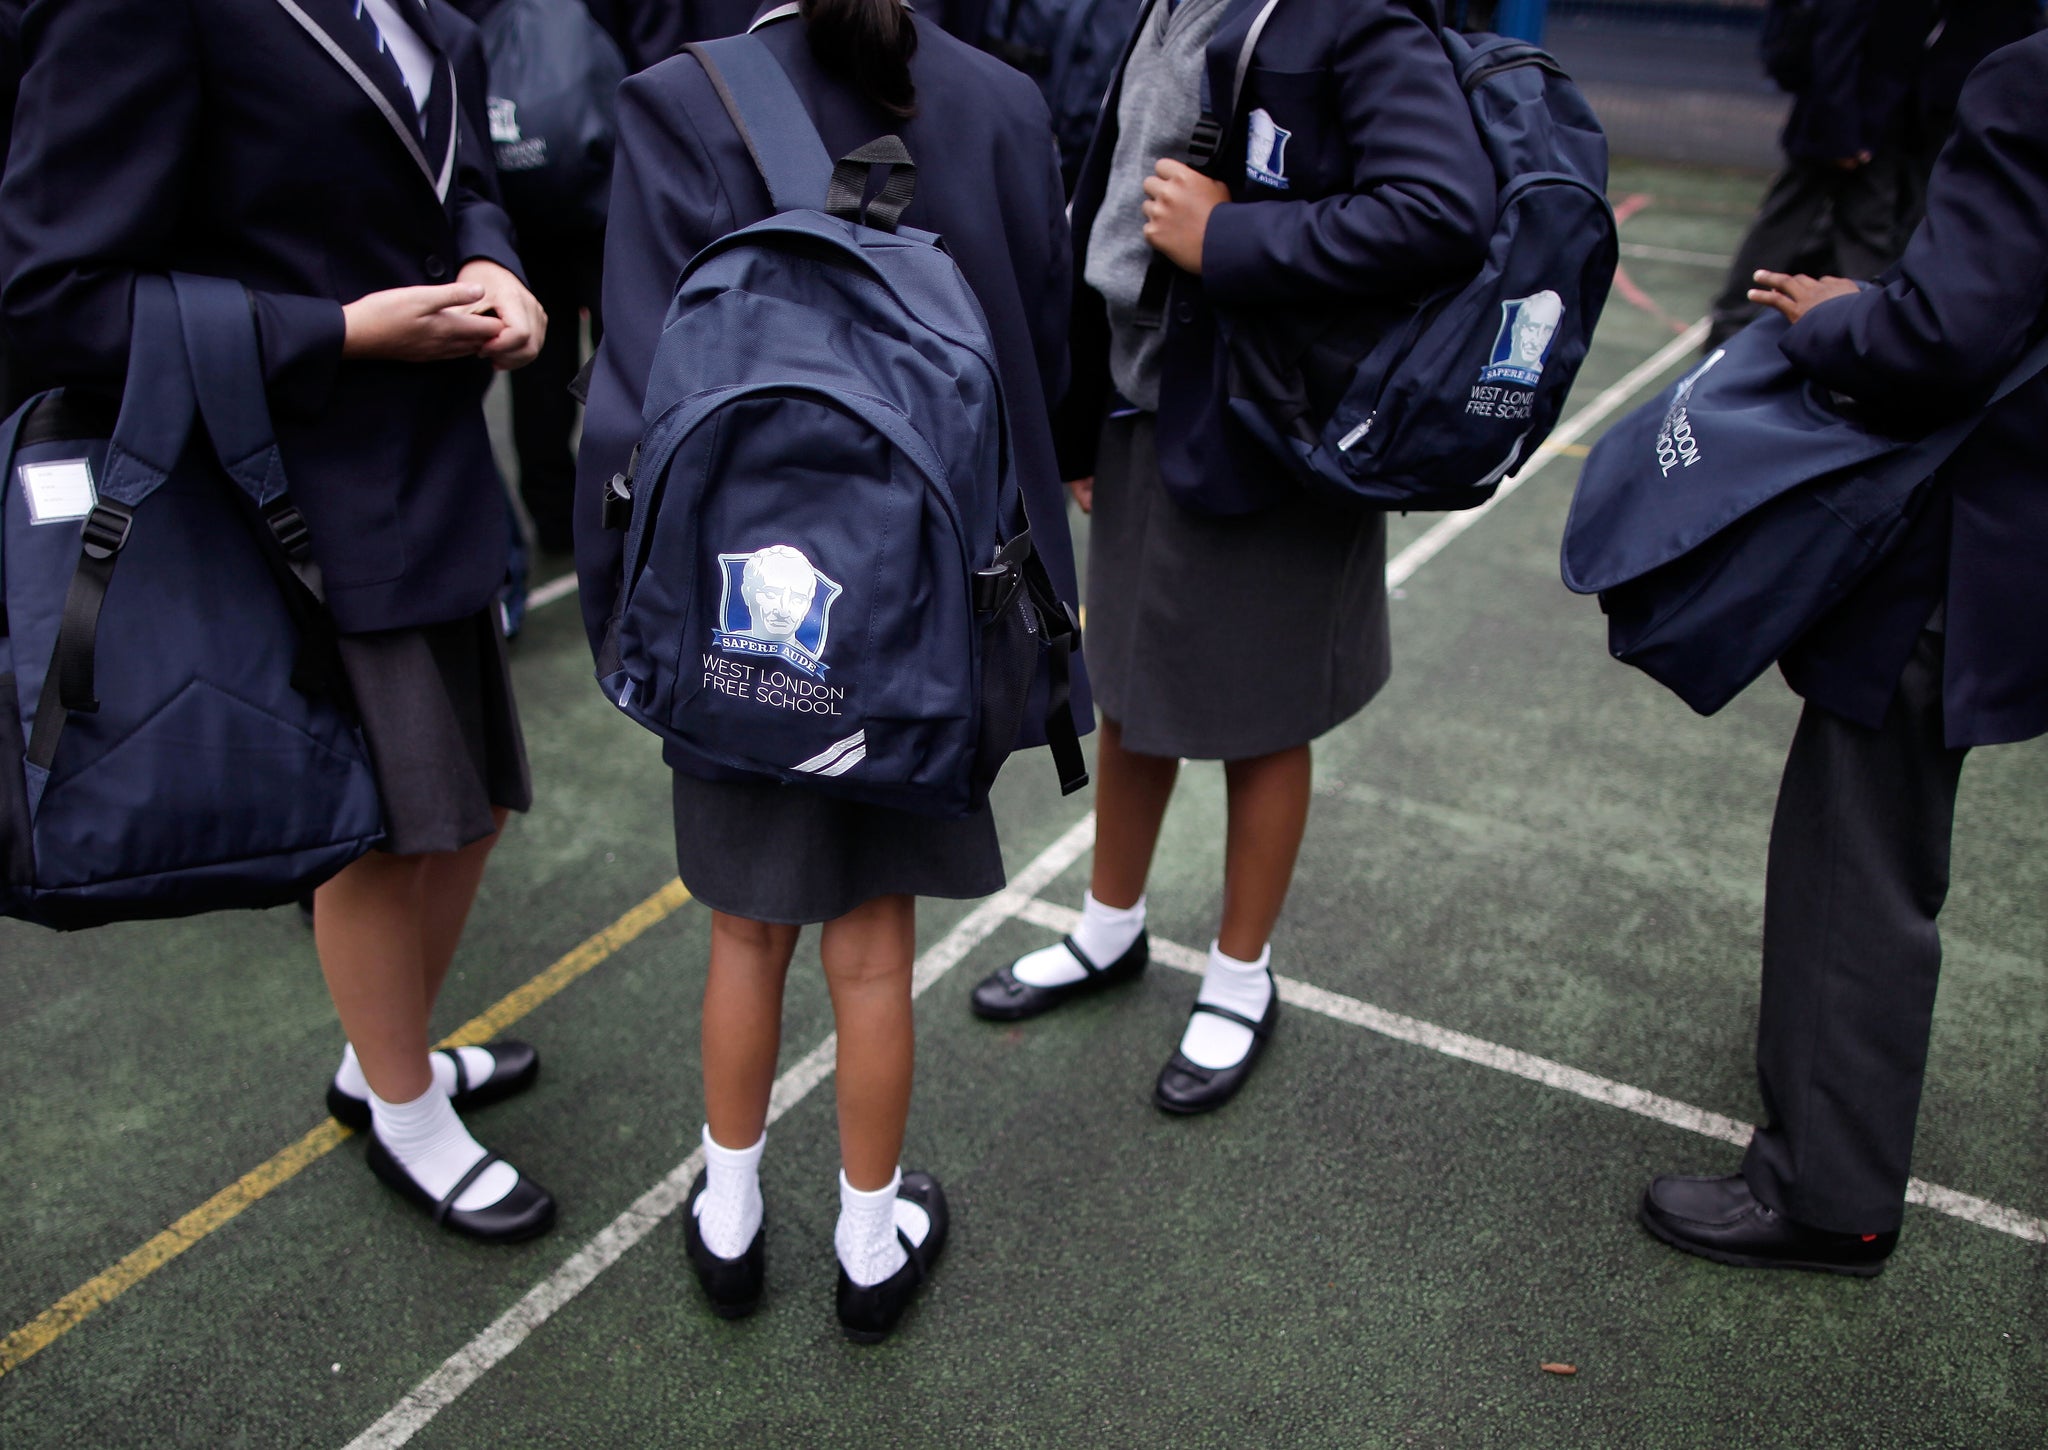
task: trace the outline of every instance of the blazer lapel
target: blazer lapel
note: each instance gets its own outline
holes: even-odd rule
[[[386,81],[392,68],[376,55],[370,36],[354,18],[350,0],[274,0],[331,60],[340,67],[374,104],[437,196],[445,202],[454,170],[455,104],[453,72],[423,4],[407,13],[437,56],[438,74],[429,102],[425,139],[416,121],[417,111],[408,92],[395,82]]]

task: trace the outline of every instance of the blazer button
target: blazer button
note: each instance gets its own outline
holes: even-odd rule
[[[424,259],[423,268],[426,276],[432,281],[439,282],[448,275],[448,267],[446,262],[440,255],[429,255]]]
[[[1196,309],[1194,303],[1183,301],[1176,309],[1176,320],[1184,325],[1192,325],[1196,319]]]

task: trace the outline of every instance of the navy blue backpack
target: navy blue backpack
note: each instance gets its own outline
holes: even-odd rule
[[[1658,679],[1702,715],[1712,715],[1761,675],[1903,539],[1932,488],[1932,478],[1988,411],[2048,365],[2048,341],[2039,342],[2001,384],[1986,408],[1915,440],[1886,435],[1798,372],[1780,349],[1790,323],[1772,310],[1655,398],[1614,426],[1591,451],[1577,484],[1562,548],[1562,579],[1576,593],[1597,593],[1608,618],[1611,653]]]
[[[1606,196],[1607,148],[1604,133],[1582,93],[1550,55],[1527,41],[1444,29],[1438,32],[1469,103],[1497,182],[1497,219],[1480,271],[1391,318],[1381,306],[1292,318],[1217,314],[1229,352],[1228,403],[1233,416],[1314,491],[1341,499],[1400,510],[1456,510],[1482,505],[1553,431],[1610,291],[1619,254],[1616,224]],[[1217,150],[1232,128],[1238,97],[1218,113],[1205,91],[1204,116],[1192,143],[1196,166],[1215,175]],[[1162,318],[1174,269],[1159,259],[1148,276],[1139,320]],[[1267,18],[1283,0],[1268,0],[1247,37],[1236,72],[1240,89]],[[1243,510],[1245,498],[1218,499],[1218,512]]]
[[[991,0],[979,45],[1035,79],[1051,113],[1065,181],[1070,191],[1095,130],[1102,106],[1145,0]]]
[[[961,815],[979,806],[1004,759],[1022,742],[1027,702],[1043,657],[1052,663],[1045,728],[1067,791],[1087,782],[1067,696],[1068,656],[1079,634],[1031,548],[995,357],[980,305],[936,237],[898,226],[914,188],[914,164],[899,139],[885,136],[834,166],[778,60],[754,35],[692,46],[766,180],[777,214],[707,245],[682,273],[646,383],[643,439],[607,494],[606,523],[627,529],[620,602],[597,673],[616,706],[664,739],[671,760],[704,776],[797,783],[826,794],[933,815]],[[872,203],[864,199],[875,166],[888,180]]]
[[[380,798],[352,715],[299,512],[291,503],[268,415],[252,313],[239,283],[181,276],[137,281],[129,378],[111,433],[100,408],[60,391],[33,398],[0,425],[0,861],[0,913],[60,928],[291,902],[382,839]]]

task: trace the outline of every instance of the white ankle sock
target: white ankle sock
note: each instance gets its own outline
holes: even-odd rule
[[[370,1098],[374,1129],[379,1139],[426,1193],[438,1200],[445,1196],[487,1151],[470,1135],[444,1093],[431,1088],[411,1103],[392,1104],[371,1093]],[[518,1183],[518,1171],[501,1161],[486,1169],[455,1203],[454,1208],[467,1211],[485,1208],[502,1200]]]
[[[371,1091],[352,1045],[345,1045],[344,1055],[335,1075],[335,1082],[345,1094],[367,1100]],[[495,1058],[480,1046],[455,1049],[461,1055],[471,1086],[485,1082],[495,1069]],[[446,1095],[452,1095],[456,1087],[454,1066],[444,1052],[437,1051],[428,1054],[436,1088]]]
[[[1197,1001],[1227,1009],[1256,1022],[1263,1018],[1274,990],[1269,970],[1270,943],[1255,962],[1242,962],[1227,956],[1213,942]],[[1252,1048],[1254,1034],[1242,1025],[1207,1013],[1193,1013],[1179,1048],[1182,1054],[1201,1067],[1215,1069],[1231,1067],[1242,1061]]]
[[[766,1134],[750,1148],[739,1150],[727,1149],[716,1142],[707,1123],[702,1132],[707,1172],[706,1189],[692,1205],[705,1246],[719,1258],[736,1259],[746,1253],[763,1221],[764,1208],[759,1185],[759,1167],[765,1150]]]
[[[1129,951],[1146,925],[1146,900],[1143,896],[1130,908],[1121,909],[1104,906],[1091,893],[1085,894],[1081,920],[1072,933],[1074,944],[1099,968],[1107,968]],[[1012,967],[1017,980],[1036,987],[1057,987],[1080,981],[1088,974],[1062,943],[1027,954]]]
[[[921,1245],[930,1230],[929,1214],[914,1201],[898,1197],[901,1185],[900,1168],[890,1183],[878,1191],[864,1192],[852,1189],[842,1170],[839,1177],[841,1212],[835,1231],[835,1246],[840,1263],[856,1286],[867,1287],[884,1282],[902,1268],[907,1256],[897,1236],[899,1230],[911,1243]]]

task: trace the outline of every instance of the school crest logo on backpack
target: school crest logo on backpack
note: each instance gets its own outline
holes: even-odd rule
[[[822,574],[805,554],[791,545],[776,544],[748,553],[720,554],[723,584],[719,626],[713,644],[722,651],[759,657],[777,658],[822,681],[828,670],[824,662],[831,606],[843,591],[841,585]]]
[[[1502,302],[1502,319],[1487,366],[1480,375],[1481,383],[1510,382],[1533,388],[1540,380],[1564,314],[1564,302],[1556,291],[1545,290],[1524,298]]]
[[[1248,123],[1247,162],[1246,170],[1248,181],[1281,190],[1290,189],[1291,184],[1286,174],[1286,149],[1293,132],[1278,126],[1271,114],[1262,107],[1251,112]]]

